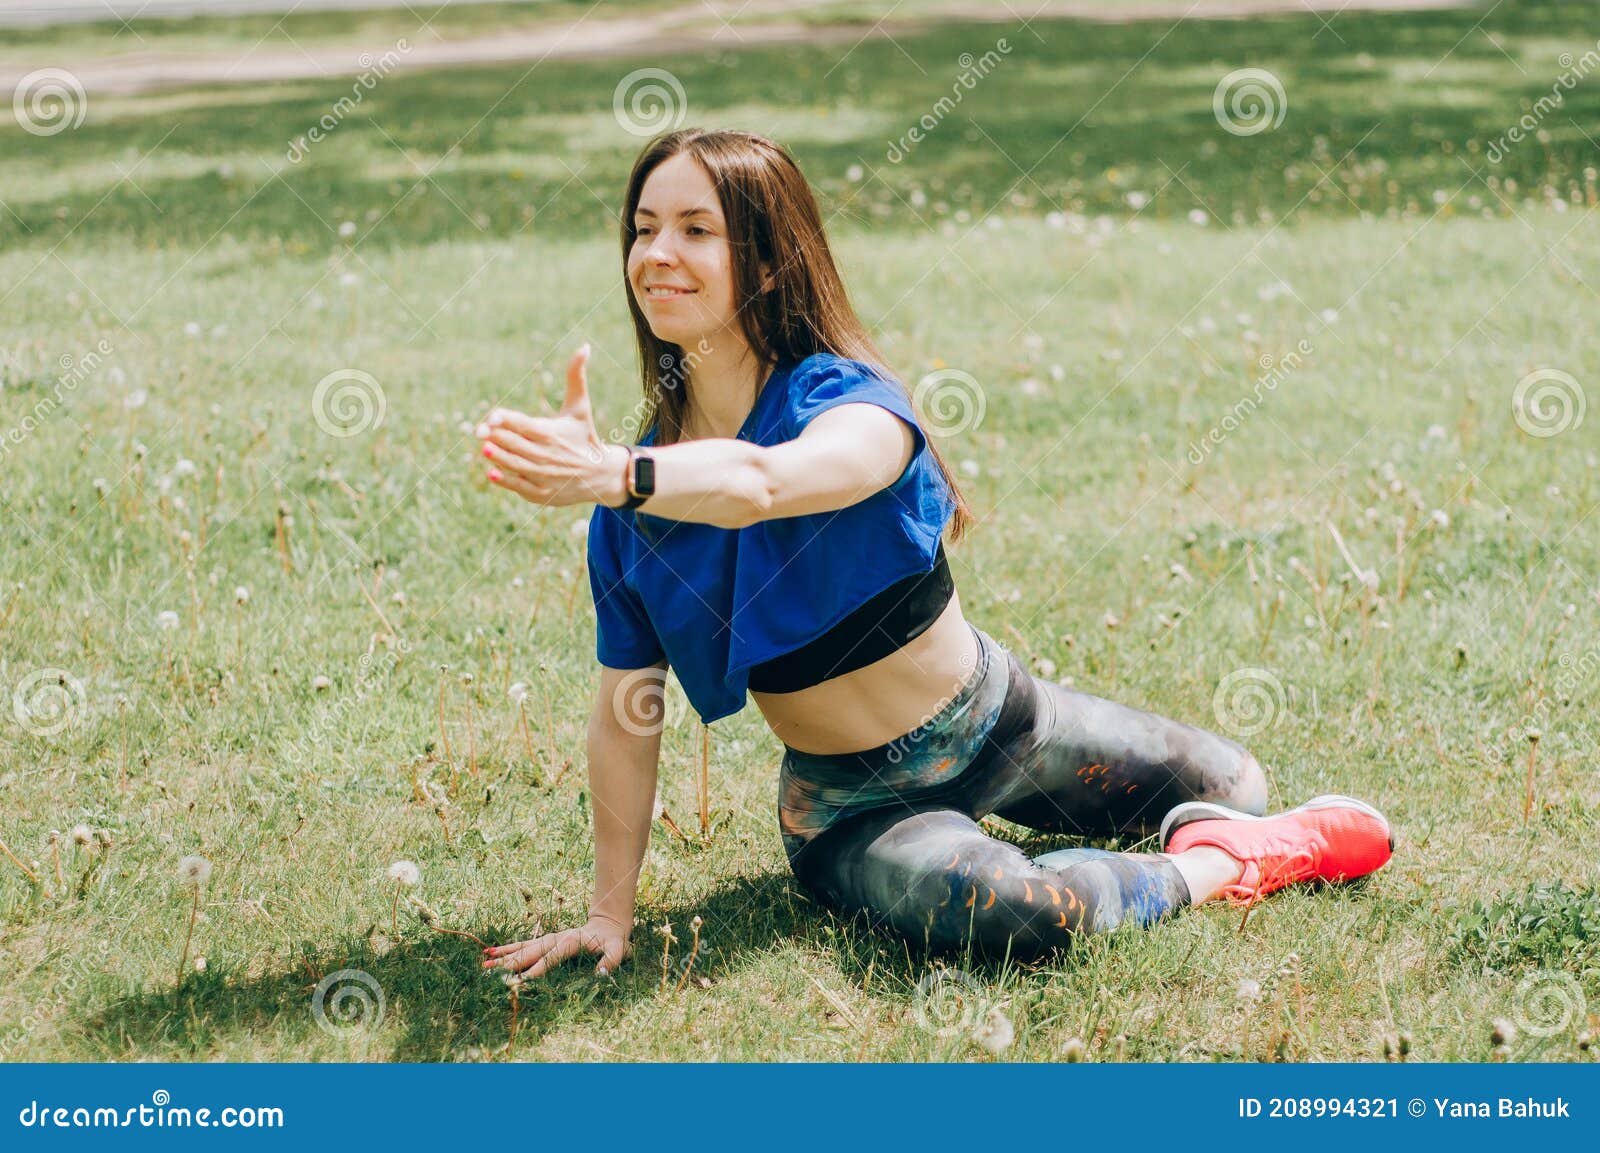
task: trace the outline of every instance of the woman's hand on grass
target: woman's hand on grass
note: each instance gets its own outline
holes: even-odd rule
[[[488,479],[533,503],[555,507],[581,503],[602,503],[616,507],[625,500],[626,446],[603,443],[595,427],[586,381],[586,365],[591,347],[586,343],[569,361],[565,399],[556,417],[537,417],[509,409],[494,409],[474,429],[491,464]]]
[[[609,918],[592,914],[584,926],[546,934],[526,941],[487,948],[483,968],[519,974],[528,979],[542,976],[550,969],[584,952],[599,954],[601,958],[596,971],[601,976],[613,973],[631,951],[629,939],[632,931]]]

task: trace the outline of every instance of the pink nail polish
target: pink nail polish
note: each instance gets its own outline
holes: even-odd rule
[[[503,474],[497,469],[490,469],[487,475],[491,481],[498,482],[503,479]]]
[[[487,443],[483,445],[483,454],[487,457],[493,458],[493,446]]]

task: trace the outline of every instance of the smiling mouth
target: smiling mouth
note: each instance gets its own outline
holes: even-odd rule
[[[653,286],[646,289],[646,296],[653,299],[669,299],[693,294],[695,290],[660,287]]]

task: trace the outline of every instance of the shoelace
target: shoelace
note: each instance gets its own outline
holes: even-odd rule
[[[1262,896],[1284,885],[1301,879],[1314,870],[1317,854],[1312,847],[1295,847],[1285,842],[1269,842],[1257,858],[1246,862],[1245,873],[1247,877],[1252,863],[1256,866],[1258,877],[1252,885],[1241,878],[1240,883],[1226,885],[1218,893],[1235,906],[1251,906]]]

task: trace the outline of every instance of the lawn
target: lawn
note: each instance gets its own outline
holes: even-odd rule
[[[93,99],[83,124],[47,137],[0,125],[0,841],[0,1053],[10,1060],[990,1059],[976,1027],[1000,1012],[1015,1026],[1004,1060],[1380,1060],[1593,1059],[1582,1033],[1600,1024],[1595,686],[1600,673],[1595,413],[1578,419],[1600,376],[1592,270],[1600,79],[1580,77],[1524,140],[1488,150],[1595,47],[1592,7],[1531,3],[1474,11],[1217,23],[957,25],[860,43],[395,76],[380,83],[297,163],[285,152],[344,95],[349,81]],[[703,733],[673,688],[659,792],[685,838],[657,822],[641,888],[634,959],[610,982],[577,963],[517,995],[478,973],[477,946],[581,920],[593,874],[582,738],[597,681],[579,509],[539,510],[485,486],[469,423],[495,402],[554,408],[566,355],[587,339],[599,427],[621,426],[638,390],[613,219],[638,138],[612,115],[618,81],[646,63],[671,68],[695,122],[764,131],[789,144],[818,188],[855,301],[907,383],[952,367],[977,381],[983,413],[943,442],[982,523],[951,558],[966,615],[1054,679],[1241,737],[1268,767],[1275,806],[1342,791],[1381,805],[1401,839],[1394,862],[1362,886],[1276,895],[1250,913],[1213,905],[1025,967],[928,957],[814,907],[790,880],[775,826],[777,745],[752,707],[710,731],[712,836],[698,838],[696,777]],[[1287,104],[1276,128],[1236,136],[1213,113],[1218,81],[1243,67],[1270,71]],[[368,975],[383,1001],[352,1028],[312,1005],[320,984],[347,969]],[[973,56],[999,59],[953,108],[934,112]],[[1038,851],[1071,843],[990,819],[993,830]],[[178,872],[188,854],[213,864],[197,900]],[[887,153],[926,115],[937,123],[896,162]],[[421,884],[398,895],[387,869],[414,860]]]

